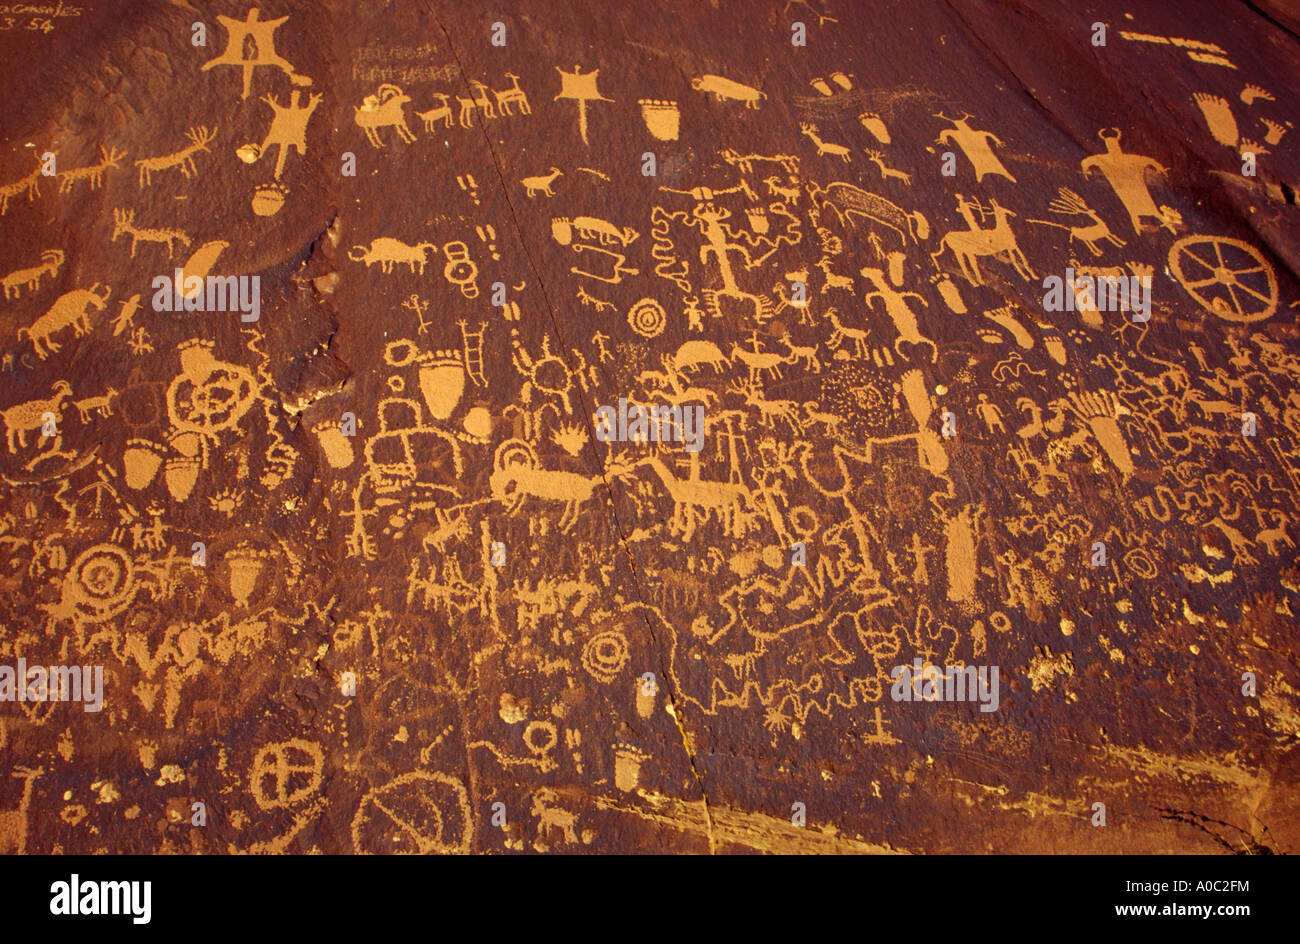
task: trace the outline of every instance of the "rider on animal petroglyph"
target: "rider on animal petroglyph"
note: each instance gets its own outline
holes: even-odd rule
[[[1025,279],[1035,278],[1032,268],[1018,246],[1017,240],[1008,223],[1015,214],[1001,206],[995,199],[990,201],[995,222],[991,229],[981,229],[973,227],[967,231],[952,231],[943,237],[939,251],[930,254],[935,266],[945,249],[951,251],[959,266],[964,277],[973,285],[983,285],[976,260],[980,256],[996,256],[1005,253],[1017,272]],[[963,198],[958,194],[959,209],[967,206]]]

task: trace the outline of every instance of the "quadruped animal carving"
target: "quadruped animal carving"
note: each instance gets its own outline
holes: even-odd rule
[[[366,97],[361,105],[354,108],[354,122],[365,131],[367,139],[373,147],[380,148],[384,146],[378,133],[380,129],[391,127],[395,130],[399,139],[407,143],[414,142],[415,136],[405,121],[404,107],[412,100],[398,86],[386,82],[378,88],[377,92]]]
[[[51,353],[57,352],[61,347],[51,339],[54,335],[70,326],[78,338],[91,331],[90,310],[103,311],[112,290],[106,285],[102,294],[97,294],[95,290],[100,283],[96,282],[91,288],[74,290],[60,296],[49,309],[28,327],[19,330],[18,334],[20,338],[25,335],[31,340],[34,352],[43,360]]]
[[[362,262],[368,267],[375,263],[379,263],[384,274],[391,274],[395,264],[406,264],[414,274],[423,275],[424,267],[428,261],[428,251],[437,252],[438,248],[434,243],[422,242],[412,245],[390,237],[380,237],[371,241],[369,246],[354,245],[348,252],[349,258],[358,262]]]

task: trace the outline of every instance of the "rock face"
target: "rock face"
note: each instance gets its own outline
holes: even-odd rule
[[[1300,438],[1296,121],[1300,50],[1284,10],[1211,2],[1082,13],[1066,2],[877,5],[828,0],[535,4],[279,2],[262,5],[85,2],[0,28],[6,103],[0,118],[0,410],[0,582],[0,849],[19,852],[1296,851]]]

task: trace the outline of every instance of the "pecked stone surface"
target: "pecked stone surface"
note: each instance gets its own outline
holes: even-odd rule
[[[0,548],[0,849],[10,852],[1285,852],[1297,847],[1300,345],[1297,329],[1296,19],[1282,4],[1098,5],[1087,15],[1062,2],[912,4],[890,12],[839,0],[626,4],[85,2],[0,17],[0,280]],[[82,702],[17,697],[19,666],[87,666]],[[636,435],[636,406],[684,407],[653,442]],[[984,688],[931,690],[925,667],[970,667]]]

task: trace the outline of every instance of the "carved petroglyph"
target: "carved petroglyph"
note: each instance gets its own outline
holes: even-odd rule
[[[993,216],[993,225],[986,229],[978,227],[973,219],[967,218],[970,228],[965,231],[951,231],[940,240],[940,249],[930,256],[936,264],[940,255],[947,249],[955,257],[963,275],[972,285],[982,284],[977,259],[982,256],[1006,256],[1017,272],[1026,280],[1035,277],[1007,221],[1017,215],[1002,207],[994,198],[987,213]],[[972,206],[959,194],[957,198],[960,208],[967,210]]]
[[[61,250],[51,249],[42,252],[40,265],[13,271],[0,280],[6,301],[12,297],[20,297],[23,287],[32,292],[38,290],[43,277],[48,274],[51,278],[57,277],[65,261],[65,255]]]
[[[391,274],[395,265],[402,264],[407,265],[412,273],[423,275],[425,265],[429,260],[429,252],[437,252],[438,248],[434,243],[422,242],[412,245],[390,237],[379,237],[372,240],[368,246],[356,245],[348,250],[349,259],[363,263],[368,267],[378,262],[381,270],[384,274]]]
[[[531,198],[539,194],[544,194],[549,197],[553,197],[554,193],[551,188],[557,179],[563,175],[559,168],[552,166],[548,174],[532,176],[523,178],[521,182],[525,189],[527,196]]]
[[[139,186],[143,188],[151,185],[153,173],[179,167],[183,176],[188,179],[197,175],[197,167],[194,160],[195,154],[208,151],[208,145],[213,141],[216,131],[215,127],[196,126],[187,130],[186,135],[191,145],[161,156],[139,159],[135,163],[139,170]]]
[[[414,142],[415,136],[406,123],[404,108],[411,100],[397,85],[383,84],[374,94],[366,96],[362,104],[354,109],[354,122],[365,131],[367,139],[373,147],[380,148],[384,146],[378,131],[383,128],[394,128],[399,139],[405,142]]]
[[[227,48],[220,54],[202,65],[203,72],[223,65],[237,67],[242,71],[242,98],[246,99],[250,96],[253,72],[259,67],[268,67],[280,70],[297,84],[310,84],[311,79],[296,74],[293,65],[277,54],[274,44],[274,32],[290,18],[286,16],[271,20],[260,20],[260,10],[254,6],[242,21],[219,14],[217,19],[227,32]]]
[[[28,327],[18,330],[19,337],[27,336],[31,340],[34,352],[43,360],[50,354],[60,350],[60,345],[52,340],[52,336],[71,326],[76,337],[82,337],[91,331],[90,310],[103,311],[112,290],[106,286],[101,294],[95,292],[100,283],[96,283],[89,289],[71,291],[60,296],[49,309]]]
[[[1149,175],[1164,175],[1168,170],[1151,158],[1124,152],[1120,145],[1121,131],[1113,128],[1098,131],[1106,147],[1105,153],[1085,158],[1080,165],[1085,177],[1095,169],[1101,172],[1127,210],[1135,233],[1141,234],[1143,219],[1152,218],[1171,232],[1176,232],[1177,217],[1164,207],[1157,207],[1148,190],[1147,179]]]
[[[188,246],[191,238],[179,230],[156,228],[140,228],[134,222],[135,210],[114,210],[114,227],[112,238],[114,242],[121,236],[125,235],[131,238],[131,257],[134,258],[138,244],[142,242],[162,243],[166,245],[168,259],[172,256],[174,249],[173,243],[179,242],[183,246]]]
[[[104,172],[109,168],[117,168],[120,160],[125,156],[125,152],[120,151],[115,147],[100,147],[100,161],[94,164],[61,173],[60,178],[59,193],[63,194],[71,191],[75,183],[84,180],[88,182],[90,190],[98,190],[102,185]]]
[[[691,88],[710,94],[719,102],[732,101],[743,102],[746,108],[757,109],[761,100],[767,97],[764,93],[754,88],[721,76],[710,74],[705,74],[691,80]]]
[[[8,661],[104,665],[103,714],[0,698],[0,849],[22,853],[417,853],[623,851],[986,851],[994,848],[1205,851],[1144,810],[1208,778],[1217,816],[1284,823],[1297,681],[1285,656],[1296,611],[1300,414],[1297,291],[1287,219],[1295,84],[1214,43],[1137,33],[1073,56],[1087,29],[1052,38],[1071,75],[1043,90],[1011,25],[892,8],[877,18],[832,0],[794,0],[759,13],[720,1],[639,12],[581,2],[572,10],[478,15],[443,4],[287,3],[270,12],[241,5],[192,46],[182,20],[119,55],[85,44],[70,94],[21,101],[0,184],[5,348],[0,351],[0,697]],[[946,668],[964,680],[1000,664],[1000,707],[897,697],[895,672]],[[206,314],[207,283],[260,276],[262,322]],[[1082,791],[1124,806],[1122,831],[1063,828]],[[1150,305],[1108,291],[1110,278],[1150,280]],[[160,311],[148,284],[159,275],[187,305]],[[1114,691],[1151,695],[1138,727]],[[1237,694],[1244,671],[1259,674],[1258,695]],[[1268,774],[1218,757],[1224,743]],[[1224,46],[1264,27],[1241,21]]]

